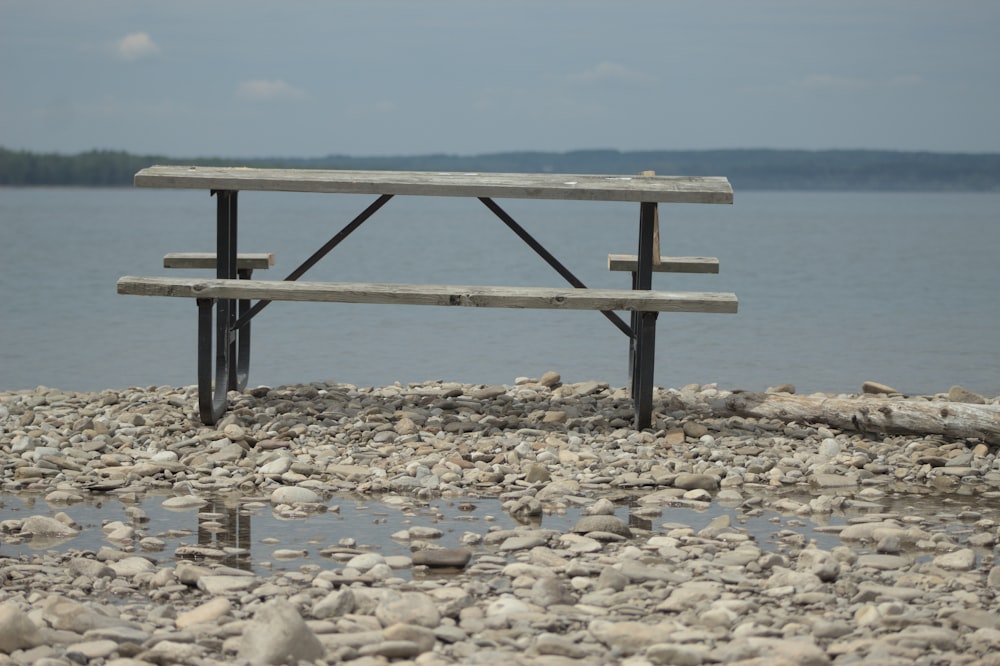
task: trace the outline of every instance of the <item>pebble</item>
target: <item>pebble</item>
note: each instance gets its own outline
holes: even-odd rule
[[[230,396],[233,406],[217,427],[197,421],[195,389],[163,386],[84,394],[48,388],[0,393],[0,486],[5,494],[40,499],[33,509],[0,522],[0,652],[0,663],[145,665],[149,664],[408,663],[627,664],[792,663],[990,663],[1000,646],[1000,569],[994,552],[1000,537],[1000,460],[994,443],[935,435],[859,433],[817,423],[789,423],[712,412],[725,392],[711,385],[656,390],[653,428],[631,431],[628,392],[599,382],[566,383],[554,371],[504,387],[437,382],[369,388],[323,383],[253,389]],[[206,505],[216,497],[295,521],[336,508],[350,496],[415,516],[430,497],[450,498],[474,519],[459,527],[416,517],[392,537],[410,548],[407,556],[381,554],[344,535],[316,545],[329,564],[294,564],[306,551],[272,540],[271,558],[294,562],[285,569],[244,571],[223,563],[240,549],[217,542],[182,542],[158,532],[136,506],[123,520],[76,526],[59,508],[103,499],[129,504],[151,493],[172,494],[162,505],[175,511],[197,511],[205,530],[222,524]],[[496,497],[522,527],[501,530],[475,511],[475,497]],[[722,511],[697,527],[670,521],[673,507]],[[933,399],[997,407],[998,401],[954,387]],[[572,509],[582,515],[566,532],[539,527],[538,520]],[[743,522],[764,515],[775,516],[772,538],[759,541]],[[861,392],[910,400],[883,383],[867,382]],[[73,547],[81,532],[98,533],[99,550]],[[31,542],[32,554],[12,558],[2,545]],[[834,542],[812,543],[802,526]]]

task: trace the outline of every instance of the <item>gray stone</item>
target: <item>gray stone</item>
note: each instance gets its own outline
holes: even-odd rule
[[[952,402],[975,404],[986,404],[985,398],[981,395],[957,385],[951,387],[948,392],[948,400]]]
[[[182,629],[199,624],[215,622],[230,612],[232,605],[228,599],[221,597],[210,600],[190,610],[178,614],[175,620],[175,625],[178,629]]]
[[[384,627],[396,624],[408,624],[431,628],[437,627],[440,622],[440,614],[433,599],[425,593],[419,592],[400,592],[389,591],[375,609],[375,615]]]
[[[682,473],[677,475],[674,480],[674,487],[686,490],[691,490],[698,489],[708,491],[716,491],[719,487],[719,477],[707,474]]]
[[[271,494],[270,499],[271,503],[275,505],[282,504],[313,504],[323,501],[319,494],[308,488],[293,486],[283,486],[274,490]]]
[[[560,635],[552,633],[541,633],[535,640],[534,646],[539,655],[549,655],[566,657],[570,659],[583,659],[588,656],[588,652],[585,647],[578,644]]]
[[[210,595],[216,596],[240,592],[250,589],[256,586],[258,582],[255,578],[243,576],[223,575],[202,575],[197,580],[197,587]]]
[[[374,656],[385,657],[389,659],[410,659],[419,656],[422,652],[419,645],[411,641],[401,640],[394,641],[383,641],[376,643],[362,646],[359,650],[360,655],[365,656]]]
[[[21,535],[35,537],[73,537],[77,535],[79,531],[54,518],[39,515],[35,515],[27,518],[22,522],[20,530]]]
[[[637,654],[658,643],[663,642],[663,638],[670,635],[675,628],[672,623],[666,622],[655,624],[649,624],[642,622],[627,621],[617,622],[602,620],[592,620],[588,626],[588,630],[598,641],[627,655]]]
[[[801,551],[797,563],[797,570],[804,571],[816,575],[822,582],[829,582],[837,579],[841,569],[840,564],[831,552],[808,548]]]
[[[567,584],[560,579],[553,576],[547,576],[537,580],[531,588],[529,597],[532,603],[545,608],[555,605],[571,605],[576,603],[577,599]]]
[[[632,532],[625,522],[613,515],[585,515],[578,519],[571,531],[581,534],[585,534],[591,532],[607,532],[628,538],[632,538]]]
[[[127,622],[121,620],[114,609],[109,607],[91,603],[84,604],[64,597],[53,596],[48,598],[42,603],[41,616],[49,626],[58,629],[71,631],[82,634],[87,630],[119,626],[130,626]]]
[[[901,570],[909,566],[910,562],[908,558],[902,556],[883,554],[868,554],[859,556],[857,562],[857,567],[868,567],[884,571]]]
[[[182,495],[169,498],[163,501],[160,505],[165,508],[173,510],[186,510],[203,507],[209,502],[206,499],[192,495]]]
[[[419,625],[398,623],[384,628],[383,635],[387,641],[407,641],[416,645],[418,649],[418,654],[433,650],[437,639],[435,632],[431,629]]]
[[[312,609],[312,616],[318,619],[324,619],[334,617],[339,617],[351,613],[355,610],[355,598],[352,589],[348,587],[345,587],[331,592],[325,597],[316,603]]]
[[[597,589],[611,589],[615,591],[619,591],[624,590],[630,579],[629,577],[620,571],[610,566],[605,566],[598,577],[597,584]]]
[[[8,654],[21,649],[28,649],[45,644],[45,639],[39,632],[38,628],[31,620],[28,615],[12,602],[0,603],[0,652]]]
[[[106,639],[100,639],[96,640],[86,641],[71,644],[66,647],[66,655],[79,655],[83,657],[87,660],[102,659],[110,655],[118,650],[119,646],[115,641]]]
[[[103,562],[98,561],[94,559],[82,557],[72,557],[67,563],[68,570],[75,575],[81,575],[88,576],[92,578],[114,578],[116,574],[115,570]]]
[[[310,630],[293,605],[284,600],[276,599],[267,602],[256,611],[252,621],[243,632],[238,654],[240,659],[255,664],[280,664],[302,660],[317,660],[323,657],[325,650],[315,634]]]
[[[463,548],[433,548],[425,550],[417,551],[413,553],[412,558],[413,565],[421,565],[436,568],[464,568],[471,559],[472,553],[469,549]]]
[[[698,666],[704,662],[705,656],[704,651],[696,646],[674,643],[658,643],[647,647],[644,655],[651,663],[664,666]]]
[[[994,590],[1000,590],[1000,565],[995,565],[990,570],[987,577],[987,586]]]
[[[540,546],[544,546],[548,540],[542,536],[528,534],[530,535],[512,536],[503,541],[499,548],[500,551],[513,551],[530,549]]]
[[[970,570],[975,566],[976,558],[975,552],[972,549],[967,548],[940,555],[934,558],[933,564],[942,568],[954,570],[966,571]]]

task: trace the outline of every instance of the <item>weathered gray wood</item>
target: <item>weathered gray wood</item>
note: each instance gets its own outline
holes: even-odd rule
[[[1000,444],[1000,406],[936,401],[874,398],[838,398],[819,396],[799,396],[781,393],[721,392],[706,404],[715,416],[737,415],[804,423],[824,423],[839,428],[861,432],[909,434],[938,434],[950,437],[980,439],[993,444]],[[696,398],[690,399],[681,392],[669,392],[665,400],[674,407],[690,410],[699,410],[705,405]]]
[[[473,197],[685,203],[733,203],[733,192],[726,177],[640,176],[428,172],[279,169],[263,169],[239,167],[154,166],[140,170],[134,177],[135,187],[195,189],[244,190]]]
[[[612,310],[678,312],[737,313],[738,303],[735,294],[725,293],[558,288],[432,285],[241,280],[218,280],[125,276],[118,280],[118,294],[203,298],[248,299],[358,303],[580,310]]]
[[[712,257],[660,257],[660,263],[652,265],[652,271],[657,272],[694,273],[719,273],[719,259]],[[608,266],[610,271],[618,271],[633,272],[638,270],[638,260],[636,255],[616,254],[608,254]]]
[[[163,268],[192,269],[214,269],[217,263],[216,254],[211,252],[185,252],[181,253],[170,253],[164,256],[163,263]],[[274,255],[269,253],[239,253],[237,257],[237,267],[243,269],[267,269],[274,265]]]
[[[659,264],[654,264],[652,268],[653,272],[688,273],[719,273],[719,259],[712,257],[674,257],[662,256]],[[634,272],[638,270],[638,260],[636,255],[618,254],[608,254],[608,267],[610,271]]]

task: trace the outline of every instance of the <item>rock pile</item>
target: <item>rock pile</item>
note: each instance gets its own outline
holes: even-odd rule
[[[632,431],[627,393],[600,383],[564,384],[552,373],[508,387],[440,383],[370,388],[331,384],[260,388],[232,396],[233,410],[215,427],[199,424],[193,389],[160,387],[74,394],[46,388],[0,394],[0,487],[6,495],[39,495],[51,510],[0,522],[3,542],[49,539],[63,547],[13,559],[0,551],[0,663],[139,665],[248,663],[577,664],[1000,664],[1000,571],[994,554],[1000,534],[1000,460],[989,444],[940,436],[859,434],[813,423],[712,416],[670,408],[672,390],[659,391],[654,429]],[[302,518],[327,509],[331,498],[349,492],[405,505],[434,497],[498,496],[512,515],[526,516],[582,505],[585,514],[570,531],[524,527],[464,532],[461,548],[439,548],[434,525],[413,524],[404,536],[413,550],[411,558],[351,550],[350,543],[329,544],[330,564],[262,574],[225,566],[211,549],[164,553],[162,536],[150,532],[140,512],[101,526],[107,545],[93,551],[72,549],[80,529],[58,507],[106,494],[128,501],[166,490],[173,505],[195,507],[210,497],[269,504],[277,515]],[[757,542],[738,520],[766,510],[826,523],[841,545],[823,550],[794,529],[781,529],[769,547]],[[661,521],[665,507],[718,504],[734,508],[700,529]],[[652,527],[631,526],[614,515],[615,503],[627,501]],[[713,385],[683,387],[686,404],[716,395]],[[936,511],[909,510],[930,500],[938,501]]]

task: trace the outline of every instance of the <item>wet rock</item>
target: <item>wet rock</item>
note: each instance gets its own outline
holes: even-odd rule
[[[270,498],[271,503],[275,505],[288,504],[314,504],[322,501],[321,495],[308,488],[293,486],[283,486],[276,489],[271,493]]]
[[[576,533],[583,534],[593,532],[607,532],[628,538],[632,538],[632,531],[625,522],[613,515],[584,515],[575,524],[571,530]]]
[[[54,518],[46,516],[35,515],[27,518],[21,523],[20,532],[21,536],[36,537],[73,537],[80,533],[79,531],[64,523]]]
[[[472,552],[465,548],[436,548],[413,552],[412,563],[415,565],[421,565],[433,568],[463,568],[467,565],[471,558]]]
[[[205,506],[208,502],[205,498],[192,495],[184,495],[166,499],[161,503],[164,508],[175,510],[186,510],[198,508]]]

